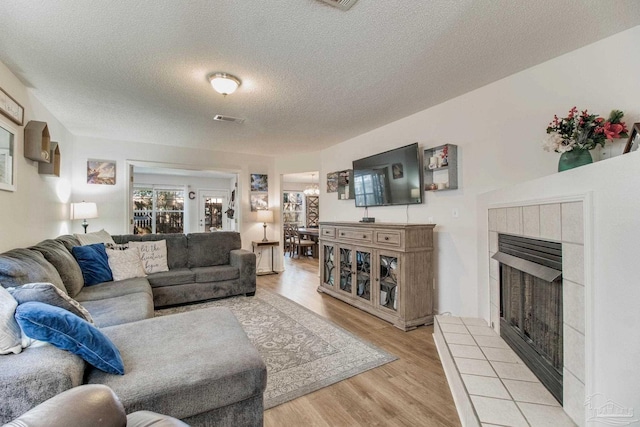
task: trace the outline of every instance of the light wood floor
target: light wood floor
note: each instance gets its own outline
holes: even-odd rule
[[[268,289],[284,296],[329,319],[343,328],[397,356],[399,360],[371,370],[281,405],[265,411],[265,427],[314,426],[414,426],[418,427],[443,426],[460,426],[454,403],[432,338],[433,326],[424,326],[412,331],[404,332],[381,320],[318,291],[318,259],[301,258],[292,260],[287,256],[285,260],[285,272],[279,275],[259,276],[257,280],[258,288]]]

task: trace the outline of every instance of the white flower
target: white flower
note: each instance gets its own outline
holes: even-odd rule
[[[543,149],[546,151],[553,151],[561,153],[572,150],[574,145],[575,145],[575,141],[563,139],[557,132],[552,132],[547,135],[543,141]]]
[[[563,139],[562,138],[558,133],[554,132],[552,132],[547,135],[543,141],[543,149],[546,151],[557,151],[558,147],[562,144]]]

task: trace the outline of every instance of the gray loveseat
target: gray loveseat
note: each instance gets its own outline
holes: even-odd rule
[[[83,286],[82,273],[69,250],[79,242],[72,236],[62,236],[25,249],[16,249],[0,254],[0,282],[5,288],[36,282],[50,282],[76,300],[90,312],[97,326],[107,335],[120,351],[126,369],[123,376],[107,374],[85,363],[80,357],[49,345],[25,349],[19,354],[0,355],[0,422],[8,422],[40,403],[68,389],[83,384],[106,384],[119,396],[127,412],[148,410],[172,416],[193,425],[240,426],[262,426],[263,394],[266,384],[266,367],[231,311],[225,308],[211,308],[154,318],[154,306],[172,305],[238,294],[253,294],[255,290],[255,255],[240,248],[240,238],[237,233],[217,232],[185,235],[114,236],[115,242],[166,239],[169,271],[115,282],[107,282],[87,287]]]

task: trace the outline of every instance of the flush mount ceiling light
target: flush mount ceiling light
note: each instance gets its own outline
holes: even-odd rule
[[[225,73],[214,73],[209,76],[209,80],[214,90],[221,94],[225,96],[232,93],[240,86],[241,82],[239,79],[232,75]]]
[[[355,4],[357,0],[320,0],[335,7],[337,7],[345,11],[349,9]]]

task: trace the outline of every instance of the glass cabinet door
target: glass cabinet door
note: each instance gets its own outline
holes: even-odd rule
[[[367,301],[371,301],[371,254],[369,251],[355,250],[356,262],[356,295],[361,298]]]
[[[379,263],[379,296],[378,304],[381,306],[397,312],[399,293],[399,289],[398,276],[399,272],[398,263],[398,257],[380,254],[378,259]]]
[[[322,248],[322,281],[323,285],[334,287],[335,261],[335,249],[333,245],[328,245],[324,244]]]
[[[340,263],[339,267],[340,277],[340,282],[339,286],[340,290],[350,294],[352,293],[352,281],[353,277],[352,264],[352,249],[348,248],[341,247],[339,248],[340,258]]]

